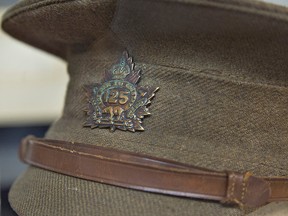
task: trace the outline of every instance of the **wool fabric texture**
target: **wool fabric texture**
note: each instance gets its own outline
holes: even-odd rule
[[[66,0],[51,1],[25,0],[6,13],[2,27],[14,37],[61,57],[67,61],[70,78],[62,117],[54,123],[46,134],[46,138],[86,143],[159,157],[216,170],[250,171],[259,176],[288,176],[288,125],[287,121],[288,91],[288,38],[288,11],[283,8],[250,1],[199,1],[195,0],[179,1],[167,1],[122,0],[118,1]],[[34,167],[30,167],[14,184],[11,190],[9,199],[14,210],[20,215],[132,215],[206,215],[224,215],[239,216],[245,214],[260,215],[264,212],[286,211],[288,203],[270,204],[259,209],[243,209],[224,206],[218,203],[170,196],[131,190],[63,175]],[[141,84],[161,87],[149,108],[152,115],[143,119],[144,132],[125,132],[118,130],[112,133],[107,129],[92,129],[84,127],[86,100],[83,85],[99,83],[108,69],[115,63],[125,49],[133,58],[136,69],[142,69]]]

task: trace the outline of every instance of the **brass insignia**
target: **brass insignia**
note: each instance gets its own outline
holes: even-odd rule
[[[147,106],[151,101],[159,87],[139,86],[137,84],[139,80],[141,70],[134,70],[134,64],[131,57],[129,57],[127,52],[124,52],[123,55],[118,63],[112,66],[110,70],[106,71],[103,82],[90,85],[86,85],[85,88],[88,101],[88,110],[86,110],[88,117],[84,125],[93,128],[100,127],[98,128],[110,127],[111,131],[113,131],[117,128],[123,130],[127,130],[133,132],[137,130],[143,131],[144,129],[141,124],[145,115],[149,115]]]

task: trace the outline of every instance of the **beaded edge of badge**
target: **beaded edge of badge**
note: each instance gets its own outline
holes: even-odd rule
[[[150,115],[147,105],[149,105],[159,87],[145,86],[138,86],[141,75],[141,69],[135,70],[135,65],[132,60],[132,57],[129,57],[127,52],[125,51],[117,64],[113,65],[108,71],[106,71],[102,82],[84,86],[88,103],[87,110],[85,110],[88,116],[87,120],[84,124],[85,127],[97,128],[110,128],[111,132],[117,129],[134,132],[137,131],[143,131],[142,120],[145,116]]]

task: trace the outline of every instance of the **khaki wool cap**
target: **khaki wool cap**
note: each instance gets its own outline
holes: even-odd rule
[[[70,78],[62,117],[51,126],[44,138],[74,143],[85,143],[93,147],[97,146],[162,158],[217,171],[251,172],[256,176],[288,176],[288,9],[260,2],[243,0],[65,0],[23,0],[5,13],[2,25],[3,29],[17,39],[67,60]],[[24,216],[39,215],[82,215],[125,216],[210,215],[238,216],[243,215],[288,215],[288,201],[274,202],[258,208],[241,208],[203,199],[196,199],[135,190],[63,174],[35,166],[31,166],[14,183],[9,194],[9,200],[16,213]],[[141,77],[138,86],[150,86],[156,92],[149,108],[150,115],[138,121],[135,133],[119,127],[104,128],[84,111],[87,107],[87,93],[84,86],[101,86],[106,71],[110,70],[121,58],[124,50],[133,58],[136,71],[141,69]],[[132,68],[130,63],[130,69],[112,70],[115,76],[121,76]],[[127,102],[128,93],[120,92],[123,104]],[[116,102],[114,93],[106,102]],[[124,107],[113,114],[125,113]],[[65,163],[55,156],[58,164]],[[145,131],[139,131],[143,127]]]

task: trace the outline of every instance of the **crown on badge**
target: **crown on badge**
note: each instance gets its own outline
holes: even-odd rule
[[[131,69],[130,58],[128,58],[128,54],[127,53],[123,53],[125,54],[120,59],[119,63],[113,66],[112,67],[110,71],[113,79],[124,79],[129,73],[130,75]]]

